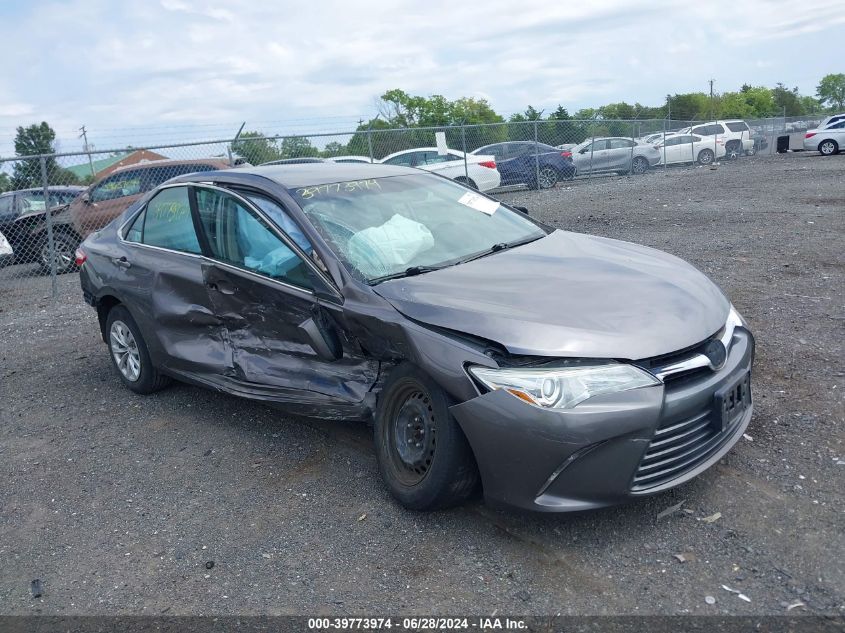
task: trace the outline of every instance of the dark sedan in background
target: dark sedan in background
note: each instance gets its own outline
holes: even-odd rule
[[[80,186],[52,186],[48,188],[49,201],[45,203],[43,188],[34,188],[10,192],[0,195],[0,230],[7,238],[14,252],[14,264],[39,262],[44,270],[49,270],[51,265],[47,226],[47,216],[48,208],[53,226],[54,240],[54,250],[57,254],[57,267],[60,272],[72,265],[74,250],[79,243],[78,238],[66,239],[66,235],[73,232],[67,212],[70,203],[87,189]]]
[[[677,257],[634,244],[553,229],[500,202],[443,177],[405,167],[321,163],[247,168],[178,177],[150,192],[109,225],[87,237],[76,256],[84,298],[97,310],[101,333],[118,376],[129,389],[145,395],[164,387],[171,378],[324,418],[372,420],[379,471],[394,497],[411,509],[431,509],[462,502],[481,484],[489,502],[542,511],[584,510],[626,501],[676,486],[715,464],[742,435],[752,415],[750,379],[755,343],[746,324],[720,290],[705,275]]]
[[[533,141],[512,141],[483,146],[470,153],[477,155],[494,155],[497,168],[501,175],[501,186],[509,186],[524,185],[532,189],[554,187],[560,180],[570,180],[574,178],[576,171],[571,152]]]

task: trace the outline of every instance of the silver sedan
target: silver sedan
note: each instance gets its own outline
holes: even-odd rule
[[[661,154],[655,145],[636,142],[634,139],[622,137],[605,137],[586,140],[572,149],[573,160],[577,168],[577,174],[581,175],[589,173],[610,172],[641,174],[660,163]]]

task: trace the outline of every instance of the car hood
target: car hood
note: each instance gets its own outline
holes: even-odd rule
[[[33,210],[19,215],[17,219],[22,221],[27,219],[46,216],[46,210]],[[50,211],[51,215],[57,215],[68,210],[70,203],[66,203],[64,204],[51,207]]]
[[[421,323],[453,330],[496,342],[513,354],[596,358],[641,359],[675,352],[699,343],[723,328],[731,305],[717,286],[693,266],[667,253],[631,243],[557,230],[543,239],[466,263],[412,277],[382,282],[373,289],[404,315]]]

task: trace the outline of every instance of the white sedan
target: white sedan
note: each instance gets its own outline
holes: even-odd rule
[[[661,163],[670,164],[697,162],[702,165],[709,165],[726,155],[725,142],[719,139],[707,138],[692,134],[676,134],[666,136],[662,142],[658,142],[657,147],[662,156]]]
[[[808,130],[805,135],[803,142],[804,149],[808,151],[817,151],[826,156],[834,155],[845,148],[845,119],[841,119],[832,123],[828,122],[827,127]]]
[[[449,149],[447,154],[439,154],[437,147],[427,147],[406,150],[394,153],[385,157],[380,162],[384,164],[414,167],[437,173],[483,192],[498,188],[501,183],[501,177],[499,173],[493,156],[466,154],[458,150]]]

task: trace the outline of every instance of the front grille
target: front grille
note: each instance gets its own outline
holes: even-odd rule
[[[666,423],[658,428],[646,451],[634,476],[631,488],[632,492],[641,492],[671,481],[680,477],[705,461],[716,452],[733,433],[742,415],[735,415],[720,431],[715,424],[714,418],[721,415],[721,411],[713,408],[683,420]]]

